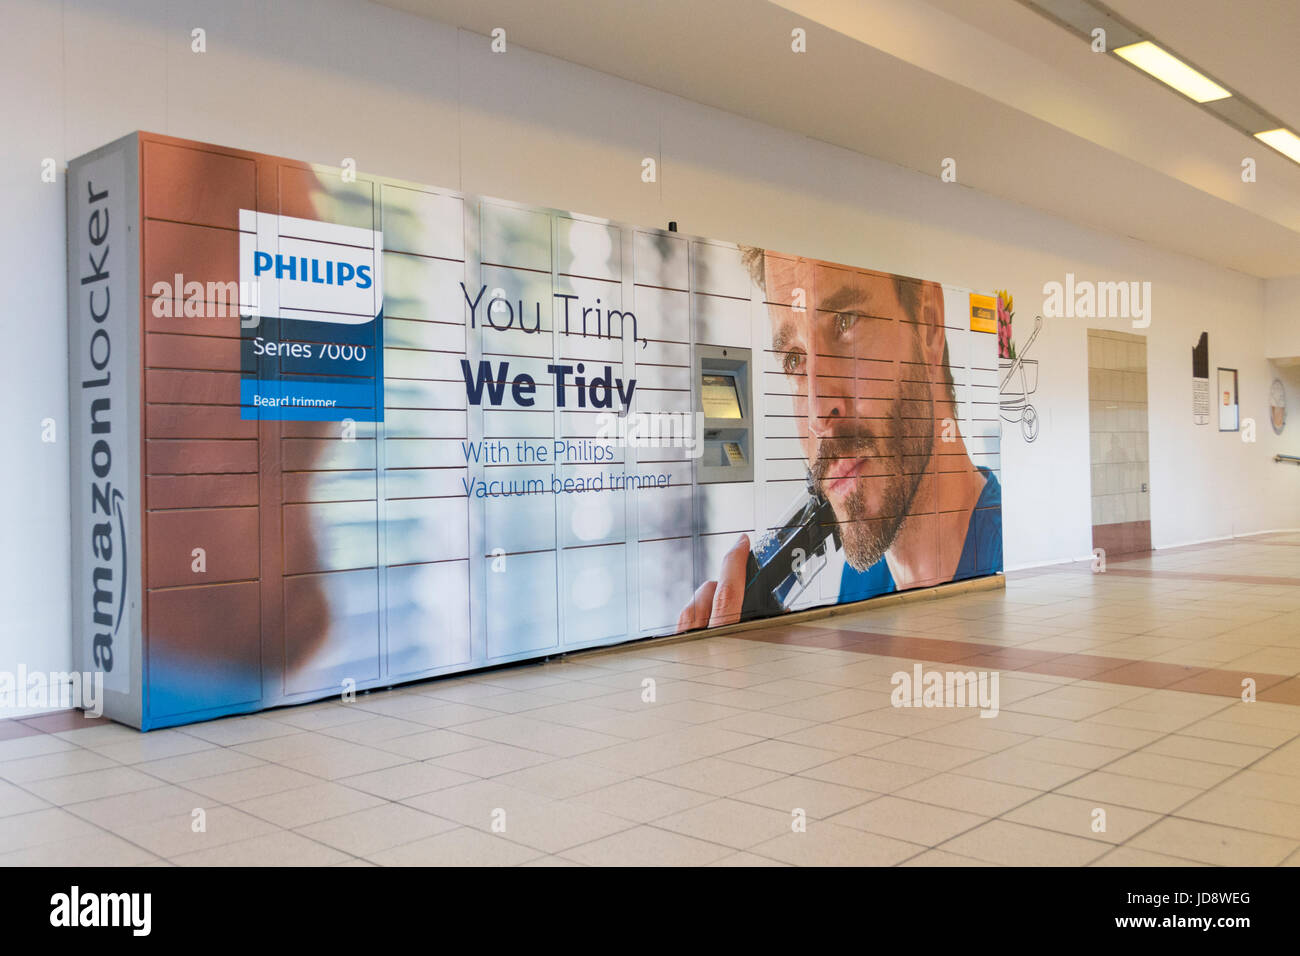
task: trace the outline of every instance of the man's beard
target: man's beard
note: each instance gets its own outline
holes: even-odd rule
[[[809,471],[820,494],[826,495],[824,485],[827,471],[837,460],[867,458],[886,464],[886,474],[878,477],[855,479],[853,489],[840,500],[831,499],[838,523],[846,560],[856,571],[865,571],[879,561],[897,538],[933,452],[932,423],[923,436],[906,436],[902,406],[908,399],[900,396],[893,402],[889,419],[877,426],[887,433],[874,436],[864,424],[858,424],[859,433],[826,438],[819,443],[817,457]],[[868,481],[883,486],[877,511],[873,515],[864,485]],[[926,389],[924,406],[929,411],[928,388],[922,385]],[[914,472],[906,471],[909,460]],[[912,405],[921,404],[913,397]]]

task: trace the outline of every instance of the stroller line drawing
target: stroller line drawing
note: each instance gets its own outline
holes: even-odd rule
[[[1012,423],[1019,422],[1025,442],[1033,442],[1039,433],[1039,418],[1036,410],[1028,398],[1036,392],[1038,384],[1038,360],[1024,358],[1042,328],[1042,315],[1035,317],[1034,329],[1022,348],[1018,350],[1015,358],[999,359],[1000,385],[1000,414],[1003,420]]]

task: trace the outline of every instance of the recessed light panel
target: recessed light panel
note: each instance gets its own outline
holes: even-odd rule
[[[1198,103],[1212,102],[1231,96],[1231,92],[1219,85],[1149,40],[1139,42],[1114,49],[1117,55]]]
[[[1285,128],[1279,128],[1254,134],[1258,139],[1294,161],[1300,164],[1300,136]]]

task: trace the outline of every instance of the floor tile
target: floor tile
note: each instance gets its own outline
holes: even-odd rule
[[[480,780],[408,798],[402,802],[407,805],[469,827],[489,829],[497,811],[505,811],[507,816],[536,808],[552,806],[555,801],[530,791],[508,786],[496,780]]]
[[[493,777],[549,762],[550,758],[546,755],[538,752],[503,744],[488,744],[471,750],[464,750],[431,759],[437,765],[479,777]]]
[[[1112,773],[1196,787],[1204,789],[1221,782],[1234,773],[1234,767],[1164,755],[1145,750],[1128,755],[1109,764],[1106,769]]]
[[[944,842],[938,849],[1003,865],[1038,866],[1083,866],[1099,857],[1109,848],[1105,842],[1072,836],[1001,820],[993,820]]]
[[[1202,792],[1200,788],[1104,771],[1091,773],[1063,785],[1057,791],[1064,795],[1082,798],[1103,805],[1116,805],[1165,814],[1188,802]]]
[[[1002,819],[1060,833],[1116,844],[1124,842],[1161,817],[1157,814],[1128,807],[1049,792],[1004,814]]]
[[[375,796],[334,782],[323,782],[244,800],[234,804],[235,808],[281,827],[290,829],[382,805],[387,801]]]
[[[1051,790],[1088,773],[1086,769],[1029,758],[1013,756],[1009,750],[1001,753],[989,755],[953,769],[954,774],[1002,782],[1042,790]]]
[[[985,751],[966,747],[954,746],[913,737],[890,742],[872,749],[866,753],[867,757],[920,767],[939,772],[950,770],[979,759],[985,755]]]
[[[297,732],[297,729],[277,720],[255,715],[204,722],[185,726],[179,730],[186,734],[218,746],[229,746],[282,736]]]
[[[1169,817],[1161,820],[1133,839],[1129,845],[1134,848],[1221,866],[1271,866],[1280,863],[1300,846],[1299,841],[1203,822]]]
[[[134,768],[169,783],[182,784],[189,780],[242,770],[262,765],[264,761],[225,747],[208,750],[139,763]]]
[[[268,764],[207,777],[194,778],[185,781],[185,787],[215,802],[228,804],[310,785],[318,782],[317,778],[282,766]]]
[[[722,798],[657,820],[654,826],[695,838],[740,849],[747,849],[791,830],[793,817],[791,811],[783,811],[726,798]]]
[[[1236,768],[1243,767],[1269,754],[1269,748],[1178,734],[1174,734],[1162,738],[1147,746],[1143,752],[1160,754]]]
[[[7,760],[0,764],[0,779],[19,784],[120,766],[113,761],[92,751],[78,748],[69,750],[61,750],[36,756]],[[6,743],[19,743],[23,741],[19,740]]]
[[[113,740],[98,744],[83,744],[102,756],[117,763],[131,765],[214,749],[216,745],[192,735],[175,730],[161,730],[139,735],[127,740]]]
[[[998,865],[989,862],[961,856],[939,850],[928,850],[901,863],[901,867],[993,867]]]
[[[895,794],[900,797],[989,817],[1003,813],[1040,795],[1041,791],[1025,787],[995,781],[942,773],[898,790]]]
[[[867,755],[851,755],[803,771],[802,776],[879,793],[890,793],[936,774],[932,769],[883,760]]]
[[[12,816],[50,807],[52,803],[37,796],[28,788],[21,787],[0,780],[0,817]]]
[[[572,802],[640,823],[647,823],[713,801],[714,795],[646,778],[632,778],[601,788],[575,795]]]
[[[32,847],[76,838],[89,837],[100,832],[94,825],[62,809],[51,807],[0,818],[0,853],[7,853]]]
[[[810,747],[779,740],[766,740],[751,745],[727,751],[725,756],[727,760],[788,774],[795,773],[835,760],[839,755],[833,751]]]
[[[823,821],[809,822],[806,833],[788,832],[778,837],[750,848],[750,852],[794,865],[811,866],[887,866],[899,863],[923,850],[923,846]]]
[[[374,853],[456,828],[455,823],[401,804],[387,803],[377,806],[298,827],[295,832],[305,837],[355,856],[373,857]]]
[[[1206,866],[1207,864],[1137,849],[1130,846],[1119,846],[1088,865],[1096,867],[1135,867],[1150,868]]]
[[[665,770],[648,774],[651,779],[718,796],[728,796],[780,778],[785,775],[780,772],[719,758],[706,758],[681,764]]]
[[[160,858],[137,846],[110,833],[94,833],[49,843],[43,843],[0,854],[0,866],[79,867],[112,867],[135,866],[159,860]]]
[[[172,862],[184,866],[248,867],[253,866],[324,866],[347,861],[347,856],[339,851],[289,831],[281,831],[266,836],[225,844],[174,856]]]
[[[1211,823],[1300,841],[1300,809],[1293,803],[1280,802],[1247,795],[1242,792],[1217,789],[1193,800],[1178,809],[1176,817]]]
[[[67,807],[68,811],[98,826],[116,832],[129,825],[146,824],[164,818],[191,814],[195,808],[211,808],[211,801],[201,795],[180,787],[156,781],[154,787],[149,789],[102,797],[72,804]]]
[[[560,802],[556,802],[546,806],[526,805],[520,809],[495,818],[492,826],[481,826],[481,830],[550,854],[556,854],[634,827],[634,821],[598,811],[589,807]]]
[[[734,849],[652,826],[641,825],[574,848],[561,854],[565,858],[590,866],[702,866],[734,854]]]
[[[733,799],[791,813],[794,809],[801,809],[809,818],[824,819],[879,797],[877,793],[803,776],[788,776],[735,794]]]
[[[142,822],[121,824],[115,823],[103,824],[117,835],[161,857],[170,858],[186,853],[278,832],[280,828],[250,815],[224,806],[206,807],[201,804],[189,811],[167,816],[154,816]],[[193,810],[203,810],[197,815]]]
[[[372,747],[345,741],[338,741],[338,745],[279,761],[281,765],[308,775],[324,779],[334,780],[408,763],[408,758]]]
[[[82,729],[109,722],[105,718],[93,716],[80,710],[63,710],[57,712],[19,719],[21,723],[33,729],[49,734]]]
[[[775,860],[744,852],[739,852],[707,864],[710,867],[780,867],[789,865]]]
[[[111,767],[101,770],[93,770],[82,773],[31,781],[24,784],[24,790],[55,805],[64,806],[104,797],[150,789],[159,786],[160,781],[156,778],[127,767]]]
[[[399,800],[473,781],[474,776],[428,762],[410,762],[398,765],[355,775],[338,778],[338,782],[348,787],[389,800]]]
[[[498,836],[465,827],[459,827],[439,834],[410,842],[371,854],[368,858],[377,863],[387,866],[487,866],[518,865],[542,856],[538,851]]]
[[[590,791],[606,787],[629,778],[626,774],[579,759],[560,759],[501,775],[495,779],[504,785],[530,791],[552,799],[568,799]]]
[[[933,847],[948,839],[985,822],[985,816],[891,795],[887,795],[832,817],[830,822],[840,825],[929,847]]]

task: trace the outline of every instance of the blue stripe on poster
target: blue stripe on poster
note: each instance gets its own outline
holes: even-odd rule
[[[345,419],[370,422],[383,420],[383,408],[377,401],[377,390],[374,380],[315,379],[308,381],[283,378],[273,380],[247,379],[241,380],[241,419],[272,421],[298,420],[303,421],[337,421]]]

